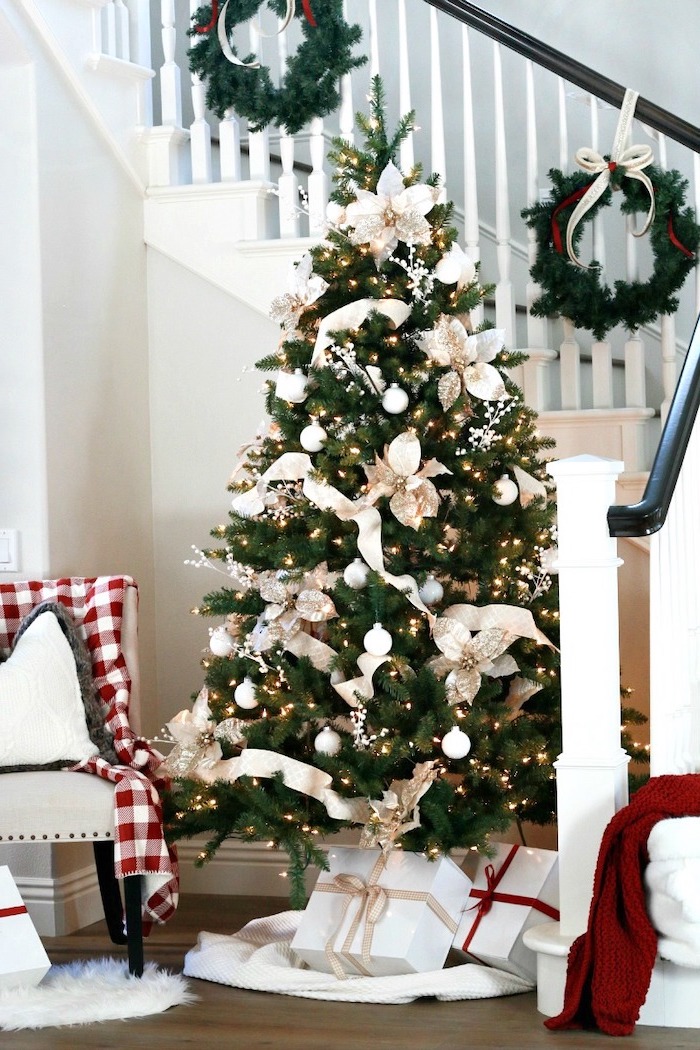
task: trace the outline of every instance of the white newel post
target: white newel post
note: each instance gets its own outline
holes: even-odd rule
[[[562,752],[556,763],[560,885],[560,922],[538,926],[526,934],[526,944],[538,952],[538,1009],[549,1016],[560,1012],[563,1002],[568,950],[575,937],[586,930],[599,845],[609,820],[628,801],[627,776],[628,757],[620,743],[620,685],[617,558],[616,541],[608,535],[607,510],[615,501],[615,483],[624,466],[621,462],[583,455],[549,464],[548,471],[557,485],[562,707]]]

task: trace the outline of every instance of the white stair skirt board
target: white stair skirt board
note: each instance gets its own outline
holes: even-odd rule
[[[90,865],[57,877],[15,876],[16,884],[38,933],[42,936],[63,936],[100,920],[104,916],[95,866]]]

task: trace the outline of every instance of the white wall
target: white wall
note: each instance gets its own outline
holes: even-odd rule
[[[199,660],[208,640],[208,628],[217,622],[192,616],[189,610],[199,604],[204,595],[226,583],[226,578],[208,569],[197,569],[183,564],[192,555],[191,546],[217,546],[209,531],[226,520],[231,498],[225,489],[241,444],[251,439],[265,414],[260,373],[242,370],[277,347],[279,326],[156,251],[149,249],[148,260],[154,532],[157,614],[158,690],[161,722],[190,704],[190,697],[203,684]]]
[[[143,197],[124,173],[56,65],[15,10],[4,4],[0,13],[0,182],[4,215],[0,262],[3,311],[0,398],[0,526],[21,530],[21,565],[14,578],[130,573],[142,585],[140,626],[145,711],[155,694],[154,622],[145,260],[143,237]]]

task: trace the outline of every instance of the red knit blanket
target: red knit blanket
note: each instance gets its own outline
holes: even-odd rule
[[[648,861],[647,840],[652,828],[660,819],[700,815],[700,774],[662,776],[653,778],[633,796],[631,802],[614,816],[605,831],[599,851],[587,932],[574,941],[569,955],[564,1004],[561,1014],[544,1022],[549,1029],[596,1028],[612,1036],[631,1035],[647,993],[657,952],[657,935],[647,915],[643,874]]]

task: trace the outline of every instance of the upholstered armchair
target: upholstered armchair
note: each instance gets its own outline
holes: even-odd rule
[[[137,735],[140,725],[137,635],[138,590],[130,577],[71,578],[61,580],[0,583],[0,590],[0,684],[0,844],[92,842],[107,927],[113,943],[126,944],[130,973],[143,973],[142,912],[148,921],[165,921],[176,905],[176,871],[174,857],[163,841],[155,773],[160,760]],[[123,906],[118,882],[122,881],[124,893]],[[72,679],[74,660],[78,685]]]

